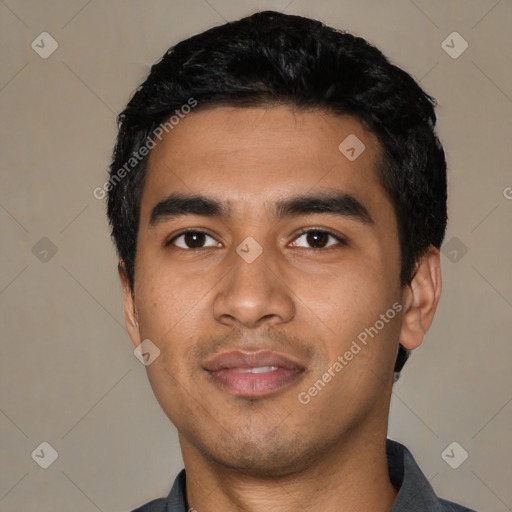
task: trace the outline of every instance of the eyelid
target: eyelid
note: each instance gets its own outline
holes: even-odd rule
[[[341,245],[346,246],[348,245],[348,239],[342,235],[334,232],[329,229],[321,227],[308,227],[301,230],[298,234],[294,235],[293,241],[297,240],[300,237],[305,234],[312,232],[318,232],[326,234],[331,236],[337,240]],[[335,245],[324,248],[313,248],[315,247],[308,248],[304,248],[309,250],[318,251],[325,251],[329,249]]]
[[[187,234],[187,233],[191,233],[205,235],[215,240],[216,240],[216,237],[210,233],[201,229],[187,228],[173,235],[168,239],[165,240],[163,245],[166,247],[173,244],[174,241],[180,237]],[[184,250],[191,251],[195,249],[183,249]],[[182,248],[176,246],[176,249],[182,249]],[[196,249],[202,249],[201,247]]]

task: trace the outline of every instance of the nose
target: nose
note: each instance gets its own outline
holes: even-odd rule
[[[213,313],[216,320],[221,323],[231,326],[238,324],[238,327],[255,328],[265,323],[272,324],[289,322],[295,315],[295,303],[293,299],[293,294],[287,282],[284,265],[279,263],[275,254],[270,249],[264,249],[256,259],[250,262],[241,257],[237,252],[233,251],[231,262],[232,266],[231,270],[219,284],[213,305]]]

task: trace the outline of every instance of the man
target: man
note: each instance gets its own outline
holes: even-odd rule
[[[434,101],[409,76],[362,39],[302,17],[264,12],[201,33],[174,46],[157,62],[122,114],[109,182],[108,213],[118,253],[127,327],[160,405],[177,428],[185,467],[167,497],[142,506],[139,511],[390,511],[464,511],[469,509],[438,498],[406,448],[386,438],[391,388],[410,351],[420,345],[431,323],[441,294],[440,248],[446,228],[446,165],[443,150],[435,134]]]

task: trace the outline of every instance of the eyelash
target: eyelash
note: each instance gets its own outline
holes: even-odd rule
[[[337,240],[341,246],[347,246],[348,244],[346,240],[340,236],[328,230],[321,228],[316,228],[307,228],[298,233],[294,239],[294,241],[301,237],[302,235],[312,233],[316,233],[325,234],[330,236]],[[214,238],[208,233],[203,231],[191,229],[189,229],[180,232],[165,243],[165,247],[171,246],[175,240],[176,240],[180,237],[189,233],[205,235]],[[302,248],[314,251],[325,251],[335,247],[335,245],[333,245],[323,248]],[[203,247],[195,248],[190,248],[184,249],[180,247],[175,246],[174,249],[191,252],[192,251],[204,249]]]

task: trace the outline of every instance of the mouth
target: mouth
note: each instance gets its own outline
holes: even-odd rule
[[[304,367],[300,363],[290,356],[275,352],[269,351],[248,352],[242,351],[234,351],[219,354],[208,361],[204,367],[214,385],[235,396],[246,398],[255,398],[269,395],[291,384],[299,378],[304,371]]]

